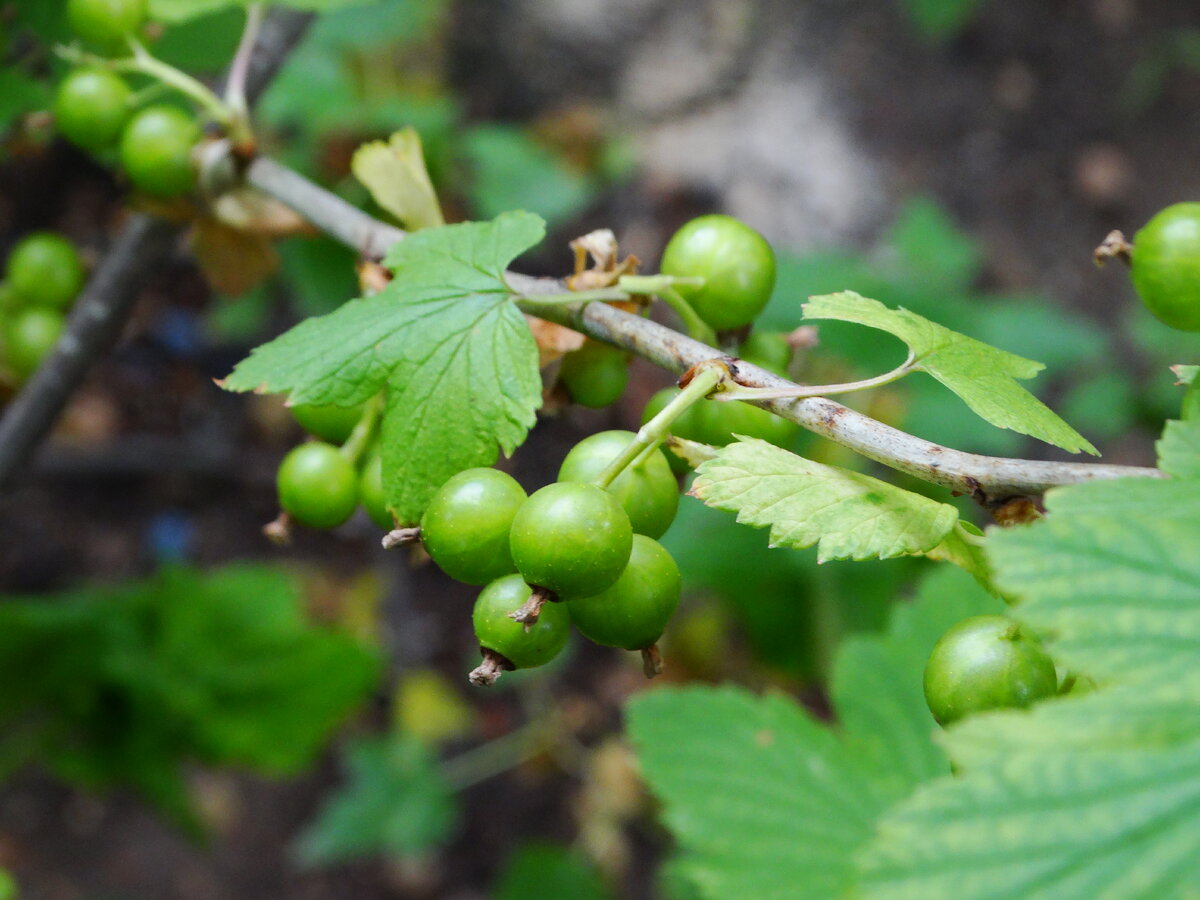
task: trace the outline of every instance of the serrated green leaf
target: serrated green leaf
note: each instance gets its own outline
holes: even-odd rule
[[[1191,421],[1167,421],[1161,439],[1155,444],[1160,469],[1178,478],[1200,479],[1200,420]]]
[[[628,725],[645,777],[665,805],[664,819],[688,854],[690,878],[708,898],[831,898],[840,896],[850,877],[850,855],[868,836],[885,799],[873,793],[873,773],[860,753],[851,752],[829,729],[813,721],[791,700],[776,694],[759,698],[737,688],[665,688],[637,696],[627,708]]]
[[[388,141],[374,141],[360,146],[353,155],[351,167],[356,178],[367,187],[376,203],[391,214],[409,231],[445,225],[441,209],[426,167],[420,137],[414,128],[408,127],[392,134]]]
[[[355,741],[347,750],[348,783],[324,804],[316,819],[300,837],[294,849],[301,862],[307,865],[325,865],[373,855],[393,856],[418,853],[447,838],[458,817],[453,795],[429,749],[420,740],[400,735],[389,735]]]
[[[526,212],[506,213],[489,223],[467,223],[419,231],[391,248],[385,261],[397,273],[391,283],[374,297],[352,301],[329,315],[307,320],[275,340],[260,347],[238,365],[223,385],[230,390],[287,391],[293,403],[330,403],[353,406],[387,387],[387,403],[382,429],[385,488],[389,505],[404,522],[417,521],[429,497],[444,481],[462,469],[493,464],[500,450],[511,454],[532,425],[542,397],[536,345],[503,277],[509,262],[544,236],[543,220]]]
[[[1044,701],[1026,711],[975,716],[966,719],[944,732],[941,742],[958,765],[970,769],[995,765],[1018,755],[1057,755],[1065,759],[1077,754],[1136,748],[1163,748],[1200,740],[1200,671],[1190,671],[1173,680],[1158,680],[1151,684],[1116,685],[1080,695]]]
[[[853,853],[869,838],[875,816],[919,782],[949,771],[945,756],[933,743],[934,724],[923,699],[921,673],[926,655],[943,632],[962,617],[992,611],[999,604],[962,572],[946,567],[924,581],[914,604],[897,608],[887,634],[856,637],[843,644],[834,672],[832,692],[845,732],[814,720],[792,701],[776,694],[758,698],[739,689],[699,687],[657,690],[635,697],[628,710],[628,725],[645,777],[664,804],[664,817],[680,844],[682,856],[672,864],[678,877],[696,886],[708,900],[741,900],[745,898],[841,898],[850,884]]]
[[[989,555],[996,570],[998,585],[1021,600],[1014,613],[1049,640],[1053,655],[1061,664],[1096,677],[1146,680],[1200,667],[1200,552],[1200,480],[1122,479],[1056,488],[1046,493],[1047,517],[1028,526],[993,531],[988,540]]]
[[[1158,900],[1193,897],[1200,874],[1200,743],[1192,742],[1163,749],[1103,750],[1065,755],[1053,752],[1007,757],[958,779],[943,779],[925,786],[880,821],[878,839],[864,852],[862,894],[871,900],[1091,900],[1106,898]]]
[[[757,439],[742,439],[719,450],[715,458],[701,465],[691,493],[712,507],[736,512],[740,523],[770,528],[771,546],[802,548],[817,544],[819,560],[883,558],[923,553],[937,546],[950,532],[958,520],[957,509],[859,473],[817,463]]]
[[[810,298],[804,306],[805,318],[848,321],[887,331],[904,341],[913,353],[915,369],[929,374],[955,393],[974,411],[991,424],[1032,436],[1072,452],[1083,450],[1097,455],[1094,447],[1015,380],[1032,378],[1042,369],[1042,365],[949,330],[905,309],[892,310],[878,302],[849,291]]]

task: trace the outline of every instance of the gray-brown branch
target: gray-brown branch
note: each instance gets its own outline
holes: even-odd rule
[[[63,335],[0,418],[0,488],[7,487],[47,434],[94,362],[114,347],[136,301],[139,287],[147,275],[169,256],[181,227],[144,214],[131,214],[106,255],[92,275],[69,316]],[[251,103],[260,96],[300,38],[313,16],[281,9],[272,11],[263,24],[247,73],[246,94]]]
[[[971,497],[990,507],[1013,497],[1039,495],[1052,486],[1119,477],[1163,477],[1158,469],[1084,462],[1058,462],[992,457],[959,451],[918,438],[826,398],[810,398],[749,401],[889,467]],[[593,338],[617,345],[678,374],[698,363],[721,356],[720,351],[659,324],[599,302],[573,305],[526,305],[526,312],[578,330]],[[404,238],[404,231],[375,219],[271,159],[260,157],[247,166],[247,181],[293,208],[326,234],[376,259],[393,243]],[[562,293],[566,288],[562,281],[508,273],[509,285],[521,295]],[[738,362],[739,383],[755,387],[782,389],[795,384],[749,363]]]

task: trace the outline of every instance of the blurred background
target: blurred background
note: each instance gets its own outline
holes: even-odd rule
[[[651,898],[689,899],[660,864],[671,848],[620,735],[623,700],[648,686],[635,655],[577,642],[548,669],[506,675],[494,690],[471,689],[464,676],[478,659],[469,621],[473,590],[448,580],[416,552],[379,550],[379,529],[361,514],[331,534],[300,531],[289,548],[273,547],[259,529],[276,515],[274,468],[303,435],[278,398],[224,394],[214,383],[254,346],[358,293],[353,254],[324,238],[287,238],[259,259],[265,279],[227,277],[214,289],[185,246],[147,282],[119,348],[92,371],[41,452],[0,504],[0,859],[29,898]],[[448,220],[491,217],[506,209],[528,208],[549,220],[552,237],[519,264],[531,274],[565,274],[571,237],[608,226],[650,272],[672,230],[698,213],[726,211],[762,230],[781,255],[778,289],[758,327],[791,331],[807,295],[849,288],[1047,364],[1032,388],[1116,462],[1150,465],[1157,428],[1179,405],[1168,365],[1185,357],[1187,337],[1147,318],[1119,264],[1098,271],[1090,252],[1115,227],[1130,235],[1161,207],[1200,195],[1200,10],[1184,0],[1069,0],[1008,4],[988,0],[491,0],[382,0],[321,16],[259,105],[264,150],[359,205],[371,202],[348,168],[354,148],[409,124],[418,129]],[[847,633],[879,628],[926,563],[816,564],[814,553],[766,549],[766,536],[686,498],[665,541],[684,571],[685,599],[665,638],[666,681],[732,682],[787,691],[822,715],[831,651]],[[64,68],[50,49],[68,36],[58,0],[0,1],[0,254],[37,229],[64,232],[94,265],[125,216],[125,186],[112,170],[57,138],[45,112]],[[1057,451],[979,422],[952,394],[921,376],[847,401],[892,425],[966,451],[1054,458]],[[552,480],[567,449],[594,430],[637,427],[645,400],[672,377],[638,360],[622,401],[601,411],[554,402],[514,459],[500,463],[530,491]],[[824,384],[877,374],[902,361],[901,345],[884,335],[829,322],[791,366],[797,379]],[[228,8],[153,31],[155,54],[204,77],[228,65],[244,15]],[[875,471],[839,447],[797,435],[794,448],[823,461]]]

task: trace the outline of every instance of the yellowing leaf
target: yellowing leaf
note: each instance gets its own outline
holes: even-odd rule
[[[420,137],[411,126],[394,133],[387,142],[377,141],[362,145],[355,152],[351,165],[354,175],[370,192],[376,203],[395,217],[406,229],[411,230],[441,226],[444,222],[440,206],[425,165]]]

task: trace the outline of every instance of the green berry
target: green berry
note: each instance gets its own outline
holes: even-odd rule
[[[520,608],[531,597],[532,589],[516,574],[509,574],[493,581],[481,592],[475,604],[472,617],[475,633],[481,648],[498,654],[515,669],[532,668],[546,664],[561,652],[568,639],[570,618],[565,603],[547,603],[542,608],[537,622],[527,628],[510,618],[509,614]]]
[[[22,239],[12,250],[7,260],[7,275],[9,287],[20,301],[28,304],[62,308],[70,305],[81,290],[85,276],[83,264],[73,244],[62,235],[52,232],[37,232]]]
[[[464,583],[482,585],[516,570],[510,551],[510,527],[518,510],[527,500],[527,494],[511,476],[492,468],[472,468],[456,474],[435,493],[421,519],[421,539],[426,550],[442,570],[451,577]]]
[[[629,518],[634,532],[656,538],[666,532],[675,517],[679,501],[679,488],[668,461],[661,450],[656,450],[636,467],[629,467],[608,486],[607,491],[618,499]],[[558,474],[559,482],[593,482],[607,467],[636,437],[631,431],[612,430],[591,435],[578,443],[565,457]]]
[[[780,332],[762,331],[756,329],[748,336],[739,349],[738,354],[740,358],[783,377],[787,377],[787,372],[792,359],[793,351],[786,334]]]
[[[988,615],[970,618],[956,624],[939,639],[928,660],[924,675],[925,698],[935,719],[942,725],[948,725],[966,716],[988,710],[1027,707],[1036,701],[1056,694],[1058,685],[1055,666],[1038,641],[1015,622],[1002,616]]]
[[[750,323],[765,307],[773,291],[775,279],[775,255],[768,242],[756,231],[738,220],[726,215],[707,215],[689,221],[673,235],[664,251],[660,268],[662,273],[679,277],[701,277],[706,281],[702,287],[678,285],[677,289],[689,302],[704,321],[717,330],[735,329]]]
[[[36,370],[45,356],[52,348],[64,330],[65,320],[62,314],[55,310],[42,307],[31,307],[17,312],[6,324],[3,343],[3,357],[9,367],[22,381]]]
[[[190,154],[201,137],[198,126],[191,116],[174,106],[160,104],[148,107],[135,114],[127,124],[121,138],[119,152],[122,165],[133,184],[139,189],[152,196],[167,199],[189,192],[196,182]]]
[[[341,524],[348,519],[358,505],[358,477],[352,464],[337,448],[327,443],[309,442],[296,447],[284,457],[277,474],[277,484],[280,506],[298,522],[313,528],[328,529]]]
[[[395,521],[387,507],[383,485],[381,455],[377,452],[372,452],[368,457],[359,475],[359,500],[364,509],[375,524],[389,531],[395,527]]]
[[[513,517],[510,535],[510,545],[513,561],[527,583],[551,591],[563,600],[600,593],[616,581],[629,559],[633,533],[628,516],[613,495],[592,484],[567,482],[548,485],[531,495]]]
[[[68,0],[67,9],[68,21],[73,31],[86,42],[110,52],[119,51],[124,47],[128,37],[134,34],[146,17],[147,0]],[[35,2],[49,2],[49,0],[35,0]]]
[[[290,407],[290,411],[295,419],[306,432],[329,443],[341,444],[346,441],[362,416],[366,404],[360,404],[348,407],[332,405],[301,404]]]
[[[616,402],[624,392],[629,376],[627,356],[623,351],[600,342],[588,341],[578,350],[567,354],[562,361],[559,378],[575,403],[589,408],[602,408]]]
[[[1169,206],[1158,213],[1135,235],[1131,257],[1131,276],[1135,289],[1150,312],[1167,325],[1183,331],[1200,331],[1200,202],[1186,202]]]
[[[677,565],[669,552],[654,540],[639,534],[634,536],[629,562],[617,581],[604,592],[590,597],[576,598],[566,604],[575,626],[594,643],[631,650],[642,650],[657,641],[679,602],[681,590],[681,576]]]
[[[80,68],[69,73],[59,86],[54,105],[55,120],[58,130],[71,142],[87,150],[100,151],[115,144],[130,114],[130,100],[132,93],[124,79],[110,70],[95,68]]]

